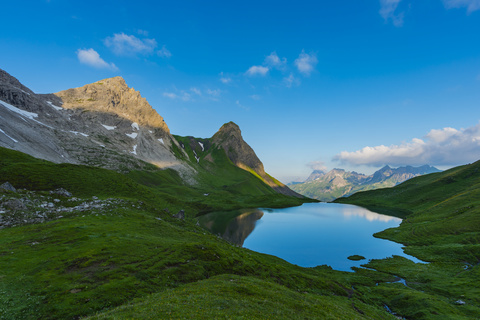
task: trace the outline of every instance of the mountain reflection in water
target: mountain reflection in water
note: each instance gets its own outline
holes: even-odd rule
[[[255,209],[245,209],[241,210],[238,210],[226,212],[213,212],[199,218],[200,225],[215,234],[219,235],[223,238],[232,243],[239,246],[243,246],[245,240],[251,233],[254,229],[258,220],[262,218],[264,214],[263,210]]]
[[[382,259],[395,255],[404,257],[418,264],[419,260],[404,253],[401,244],[374,237],[373,234],[386,229],[396,227],[403,221],[398,218],[376,213],[360,207],[349,205],[330,203],[309,203],[296,207],[277,209],[251,209],[235,211],[213,212],[199,218],[200,225],[234,244],[259,252],[274,255],[292,263],[305,267],[313,267],[319,265],[328,265],[337,270],[350,271],[352,267],[359,267],[364,264],[370,259]],[[353,262],[347,258],[353,255],[361,255],[367,259]]]

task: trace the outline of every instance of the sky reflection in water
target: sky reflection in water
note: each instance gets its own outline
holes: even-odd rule
[[[251,215],[244,209],[238,220],[234,216],[221,229],[217,227],[216,232],[226,238],[255,251],[274,255],[300,266],[309,267],[326,264],[337,270],[349,271],[352,266],[359,266],[369,260],[355,261],[347,260],[348,256],[358,254],[370,259],[379,259],[397,255],[406,257],[416,262],[420,261],[403,253],[402,245],[389,241],[373,237],[374,233],[397,226],[401,223],[401,219],[372,212],[363,208],[350,205],[327,203],[310,203],[298,207],[279,209],[261,209],[263,215],[259,214],[259,210],[253,210]],[[216,218],[214,214],[203,218],[202,226]]]

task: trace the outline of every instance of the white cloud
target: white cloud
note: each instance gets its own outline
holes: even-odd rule
[[[239,100],[235,100],[237,101],[235,102],[237,106],[243,109],[248,111],[250,108],[242,105]]]
[[[158,56],[162,57],[163,58],[170,58],[172,56],[171,52],[167,49],[166,48],[164,44],[161,49],[157,51]]]
[[[116,71],[119,69],[112,63],[108,63],[101,58],[100,56],[94,49],[90,48],[91,49],[78,49],[76,53],[78,58],[81,63],[97,68],[104,69],[108,69]]]
[[[220,78],[220,81],[225,84],[227,84],[231,82],[231,78],[227,78],[224,77]]]
[[[116,34],[112,37],[108,37],[104,40],[104,44],[108,47],[117,55],[121,55],[130,56],[138,54],[147,55],[152,54],[157,45],[156,39],[140,39],[132,35],[128,35],[122,32],[123,33]]]
[[[387,23],[390,19],[392,21],[393,25],[397,27],[401,27],[403,25],[403,21],[404,13],[402,12],[395,14],[395,12],[401,0],[380,0],[380,4],[381,8],[380,7],[379,13]]]
[[[415,138],[410,142],[403,143],[399,145],[368,147],[352,152],[342,152],[334,157],[334,160],[355,165],[362,165],[381,166],[387,164],[395,166],[408,165],[421,165],[425,164],[436,165],[458,165],[476,161],[480,159],[480,123],[472,127],[458,130],[453,128],[433,129],[421,139]]]
[[[174,93],[169,92],[165,92],[164,91],[163,96],[167,97],[171,99],[176,99],[178,96]]]
[[[254,94],[255,95],[250,95],[249,97],[254,100],[258,100],[257,101],[261,99],[262,98],[258,95]]]
[[[223,75],[225,74],[222,72],[218,75],[220,75],[220,81],[225,84],[227,84],[231,82],[233,80],[229,77]]]
[[[189,101],[191,100],[191,96],[190,94],[186,92],[182,92],[181,99],[184,101]]]
[[[268,66],[279,68],[281,69],[282,68],[286,65],[287,61],[287,59],[285,58],[280,59],[275,51],[266,57],[264,63]]]
[[[307,162],[307,166],[313,170],[320,170],[326,172],[328,170],[324,162],[320,161],[312,161],[308,163]]]
[[[315,54],[307,54],[303,49],[299,56],[294,62],[294,63],[297,68],[299,72],[307,76],[313,71],[318,61]]]
[[[283,83],[286,87],[291,88],[292,86],[296,86],[300,85],[300,80],[295,77],[294,76],[291,72],[290,75],[288,77],[284,77],[283,79]]]
[[[208,94],[212,96],[216,97],[220,96],[221,92],[221,90],[217,89],[208,89],[206,90],[207,94]]]
[[[247,75],[252,76],[261,75],[259,76],[264,76],[268,73],[269,69],[268,67],[260,66],[251,66],[246,72]]]
[[[191,87],[193,88],[190,88],[190,92],[191,91],[196,94],[200,96],[202,95],[201,90],[195,87]]]
[[[480,0],[443,0],[444,4],[447,9],[456,8],[467,7],[467,13],[471,13],[472,12],[480,9]]]
[[[173,100],[179,99],[183,101],[191,101],[192,99],[190,94],[184,91],[180,91],[179,94],[171,92],[165,92],[164,91],[163,96],[169,98]]]

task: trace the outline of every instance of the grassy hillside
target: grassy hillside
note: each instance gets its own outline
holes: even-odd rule
[[[384,295],[397,295],[390,305],[409,310],[409,314],[414,314],[416,308],[424,308],[426,312],[442,314],[449,310],[427,302],[431,296],[439,296],[456,306],[455,309],[464,311],[466,315],[477,317],[480,313],[480,284],[478,280],[480,273],[480,161],[472,164],[459,167],[443,172],[414,178],[394,188],[357,193],[347,198],[339,198],[336,202],[355,204],[380,211],[394,213],[405,218],[399,228],[388,229],[375,235],[378,237],[393,240],[407,245],[406,252],[430,263],[427,264],[411,264],[399,258],[375,261],[368,265],[373,268],[398,275],[406,280],[412,290],[384,291]]]
[[[437,234],[438,222],[455,216],[440,210],[435,221],[427,221],[415,207],[400,228],[386,231],[381,236],[412,238],[406,251],[432,263],[417,264],[400,257],[371,261],[367,266],[371,269],[358,269],[354,272],[338,272],[326,266],[302,268],[275,257],[237,247],[197,226],[195,216],[213,209],[294,204],[300,200],[272,193],[253,180],[254,176],[244,170],[218,166],[217,176],[213,165],[228,161],[220,154],[211,154],[209,163],[198,162],[198,186],[185,186],[174,171],[166,170],[134,171],[127,174],[83,166],[51,164],[8,149],[0,149],[0,182],[9,181],[20,190],[16,192],[0,191],[0,220],[16,215],[15,225],[0,230],[0,319],[78,319],[84,317],[95,319],[203,318],[294,319],[316,318],[329,319],[396,319],[387,309],[408,319],[472,319],[480,314],[478,281],[479,271],[477,249],[479,240],[476,215],[469,216],[470,209],[461,210],[456,214],[469,218],[470,228],[458,219],[463,229],[449,229],[444,238]],[[439,207],[460,197],[471,200],[467,204],[476,213],[476,195],[467,191],[431,205],[428,210]],[[451,177],[463,188],[476,186],[465,181],[474,177],[464,172],[464,176]],[[49,191],[62,187],[73,193],[73,198]],[[171,216],[181,208],[187,213],[185,221]],[[393,197],[381,204],[386,207],[396,201]],[[398,277],[405,279],[407,286],[395,281]],[[414,231],[403,226],[416,226]],[[410,207],[396,206],[404,210]]]
[[[294,318],[319,316],[358,319],[391,317],[384,309],[357,294],[350,288],[354,285],[374,285],[375,281],[391,281],[391,276],[378,274],[372,279],[368,276],[336,272],[327,267],[303,268],[292,265],[278,258],[238,248],[197,226],[194,216],[206,207],[246,205],[247,198],[268,205],[286,204],[288,198],[279,199],[279,195],[254,195],[258,192],[240,188],[220,190],[217,196],[212,186],[210,196],[205,196],[205,191],[182,185],[177,175],[171,171],[132,172],[125,175],[103,169],[72,165],[57,165],[6,149],[1,149],[0,184],[7,180],[20,190],[16,192],[0,191],[0,204],[5,207],[19,201],[26,205],[23,209],[2,210],[1,216],[22,216],[17,226],[0,229],[0,319],[76,319],[102,312],[95,318],[146,318],[235,317],[246,314],[254,318]],[[173,218],[171,213],[180,208],[186,209],[187,218],[183,220]],[[65,188],[74,194],[72,198],[49,192],[57,188]],[[48,217],[38,223],[22,223],[23,219],[38,215]],[[229,179],[242,179],[232,174]],[[211,180],[220,183],[221,177]]]

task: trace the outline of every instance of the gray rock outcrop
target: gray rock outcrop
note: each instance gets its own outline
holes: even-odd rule
[[[184,210],[180,210],[178,213],[173,215],[173,217],[177,219],[184,220],[185,218],[185,212]]]
[[[6,182],[1,185],[0,186],[0,190],[3,190],[12,192],[16,192],[16,189],[8,182]]]

